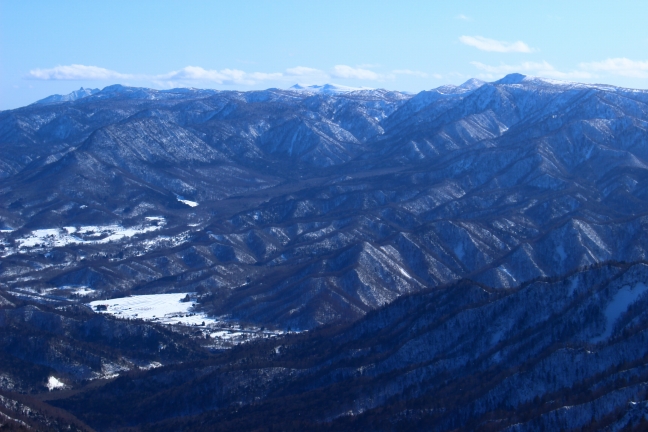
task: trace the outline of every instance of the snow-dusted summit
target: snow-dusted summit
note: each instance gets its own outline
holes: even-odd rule
[[[80,99],[81,99],[99,92],[99,89],[93,89],[85,88],[81,87],[80,89],[65,95],[52,95],[36,102],[33,104],[50,104],[66,102],[74,101]]]

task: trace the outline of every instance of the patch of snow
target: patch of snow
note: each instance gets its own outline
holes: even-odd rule
[[[104,300],[97,300],[89,303],[89,306],[98,313],[106,313],[122,319],[140,319],[159,322],[165,324],[200,325],[204,322],[206,325],[215,323],[219,321],[204,314],[192,312],[193,302],[181,302],[189,293],[173,293],[171,294],[162,294],[142,295]],[[106,305],[106,310],[97,310],[98,305]]]
[[[46,385],[49,391],[51,391],[57,389],[65,388],[67,386],[66,385],[55,377],[54,376],[50,376]]]
[[[32,231],[25,237],[16,239],[19,251],[29,248],[42,247],[61,247],[72,244],[105,244],[110,242],[114,242],[137,235],[161,229],[165,225],[158,222],[165,220],[163,218],[147,219],[149,222],[155,221],[156,225],[143,225],[126,228],[120,225],[88,226],[75,227],[69,226],[61,228],[40,229]]]
[[[399,270],[402,275],[409,279],[413,278],[401,267],[397,265],[396,266],[398,270]]]
[[[101,373],[95,373],[94,379],[110,379],[118,377],[120,373],[128,371],[130,368],[127,366],[109,362],[110,361],[102,361],[101,369]]]
[[[4,418],[6,420],[10,421],[15,422],[21,425],[26,429],[30,429],[30,428],[24,421],[11,417],[6,414],[2,412],[0,412],[0,418]]]
[[[199,205],[198,203],[193,201],[183,199],[185,198],[181,196],[177,196],[177,200],[191,207],[195,207]]]
[[[236,345],[245,343],[262,338],[273,338],[285,333],[281,330],[262,330],[258,328],[247,329],[243,329],[239,326],[235,326],[230,328],[222,328],[217,331],[211,331],[208,335],[211,340],[211,345],[213,348],[226,349]]]
[[[50,294],[56,294],[59,292],[64,290],[67,294],[88,295],[96,292],[97,291],[87,286],[81,285],[66,285],[53,288],[49,288],[44,290],[45,293]]]
[[[505,273],[515,281],[515,279],[508,269],[504,266],[500,266],[499,269]]]
[[[140,366],[139,369],[144,370],[148,370],[158,368],[164,365],[158,362],[151,362],[151,363],[145,366]]]
[[[48,304],[55,303],[53,304],[59,303],[60,300],[49,298],[43,296],[37,295],[33,295],[18,291],[6,291],[10,294],[18,297],[27,299],[35,301],[41,303],[46,304],[50,303]]]
[[[88,295],[96,292],[97,291],[88,287],[82,287],[76,289],[71,292],[72,294],[83,295]]]
[[[149,221],[155,221],[162,222],[165,220],[164,217],[160,216],[149,216],[144,218]]]
[[[606,308],[604,313],[606,317],[606,328],[602,335],[599,336],[592,339],[591,342],[596,343],[606,339],[610,337],[613,330],[614,323],[626,312],[629,306],[638,300],[641,295],[648,291],[648,286],[641,282],[639,282],[633,287],[627,285],[623,287],[616,293],[611,301]]]
[[[159,236],[152,239],[146,240],[139,243],[144,249],[145,252],[149,252],[153,250],[160,249],[168,249],[179,245],[189,240],[190,231],[186,231],[172,237],[166,236]]]
[[[219,331],[211,333],[210,332],[210,337],[220,339],[235,339],[247,333],[245,333],[231,330],[221,330],[223,331]]]

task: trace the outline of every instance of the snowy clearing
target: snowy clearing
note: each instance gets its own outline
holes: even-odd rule
[[[96,292],[97,291],[88,287],[81,287],[76,289],[75,289],[70,293],[83,296],[86,295],[92,294]]]
[[[103,244],[120,240],[132,237],[136,235],[159,230],[165,225],[164,218],[158,217],[147,217],[145,224],[128,228],[118,225],[90,226],[54,228],[34,230],[24,237],[16,239],[19,251],[30,248],[39,247],[61,247],[72,244]]]
[[[91,294],[95,294],[96,290],[84,285],[69,285],[65,286],[61,286],[56,288],[51,288],[44,290],[45,293],[50,295],[53,294],[73,294],[83,296]]]
[[[108,313],[118,318],[129,319],[133,319],[137,318],[150,321],[155,321],[166,324],[201,325],[204,321],[205,325],[221,322],[204,314],[191,312],[193,302],[181,302],[189,293],[173,293],[171,294],[163,294],[143,295],[103,300],[94,301],[88,304],[98,313]],[[106,310],[96,310],[100,304],[106,306]]]
[[[281,330],[268,330],[255,327],[243,328],[237,324],[227,324],[222,320],[210,317],[203,313],[192,312],[193,302],[181,302],[189,293],[175,293],[171,294],[163,294],[143,295],[94,301],[87,304],[97,313],[106,313],[122,319],[140,319],[158,322],[163,324],[176,325],[195,326],[200,329],[203,337],[210,339],[209,347],[219,349],[227,349],[239,344],[262,338],[277,337],[285,332]]]
[[[57,389],[65,388],[67,386],[66,385],[55,377],[54,376],[50,376],[46,385],[49,391],[51,391]]]

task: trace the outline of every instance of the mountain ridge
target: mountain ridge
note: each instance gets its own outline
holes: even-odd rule
[[[113,86],[73,102],[4,112],[0,118],[5,146],[3,180],[0,186],[0,220],[4,227],[20,228],[3,233],[3,284],[20,288],[26,276],[45,289],[61,286],[62,281],[107,280],[113,294],[207,290],[200,306],[210,313],[303,329],[338,320],[353,320],[402,294],[468,277],[491,286],[511,287],[531,278],[565,273],[578,266],[611,260],[634,261],[646,257],[645,241],[648,93],[617,88],[561,83],[516,74],[494,84],[471,80],[458,87],[444,86],[415,96],[379,90],[323,94],[274,89],[253,92],[186,90],[161,91]],[[93,226],[147,227],[146,218],[164,217],[164,227],[98,247],[86,242],[80,251],[97,259],[80,259],[78,247],[25,246],[40,230],[82,223]],[[42,256],[61,249],[67,258],[55,265]],[[195,203],[191,208],[178,199]]]

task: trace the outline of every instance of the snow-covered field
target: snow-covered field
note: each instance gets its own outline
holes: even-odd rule
[[[181,300],[186,297],[188,293],[173,293],[171,294],[159,294],[134,296],[104,300],[94,301],[88,304],[98,313],[107,313],[123,319],[136,318],[168,324],[200,325],[204,322],[207,325],[215,323],[219,321],[204,314],[192,312],[193,302],[182,302]],[[97,305],[107,305],[107,311],[96,310]]]
[[[141,225],[126,228],[119,225],[89,226],[54,228],[34,230],[24,237],[15,239],[17,246],[18,252],[33,248],[42,247],[48,248],[61,247],[72,244],[103,244],[122,240],[136,235],[159,230],[165,225],[165,220],[161,217],[146,217],[146,223]],[[10,255],[12,251],[6,251],[8,252],[5,256]]]
[[[211,340],[208,344],[209,347],[219,349],[227,349],[239,344],[262,338],[277,337],[285,332],[281,330],[271,330],[254,327],[243,328],[241,325],[230,323],[192,311],[193,303],[180,301],[189,293],[175,293],[171,294],[160,294],[144,295],[93,301],[88,304],[98,313],[106,313],[122,319],[140,319],[167,324],[193,326],[201,326],[203,336]],[[97,310],[98,305],[106,305],[106,310]]]

